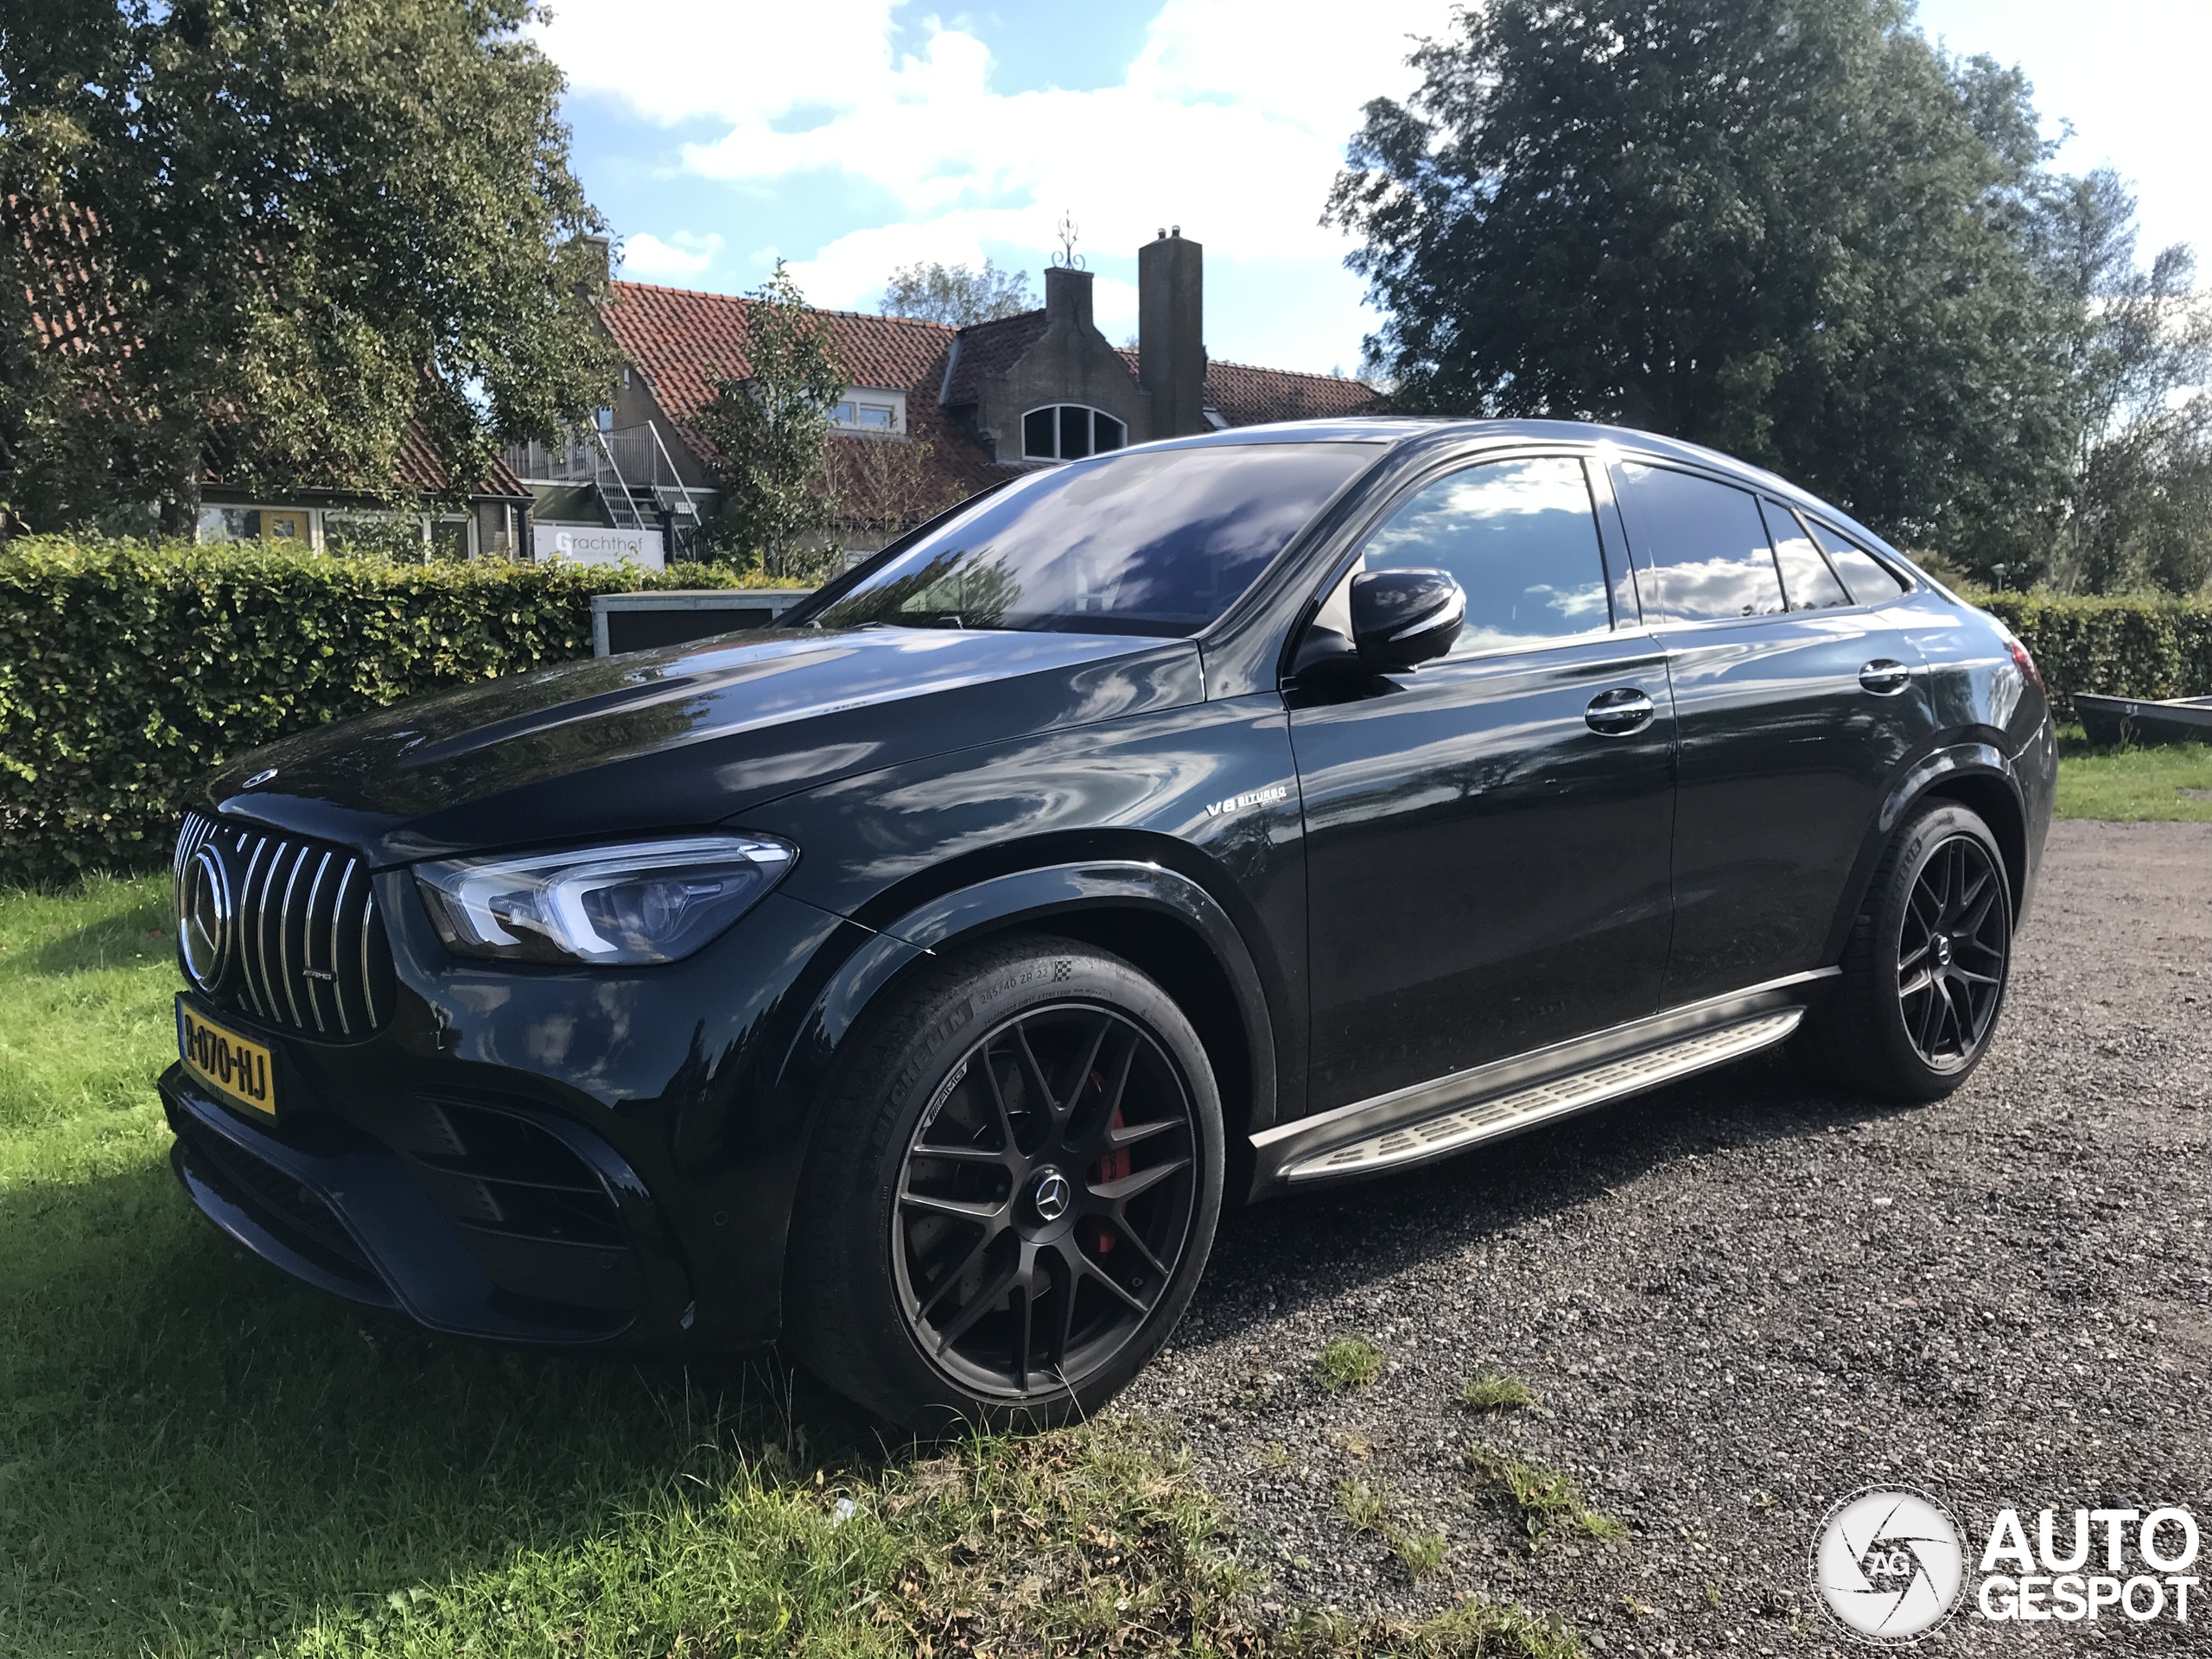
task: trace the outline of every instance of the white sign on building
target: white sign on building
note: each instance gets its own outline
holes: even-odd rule
[[[657,572],[665,568],[662,534],[658,529],[622,530],[588,525],[537,523],[533,524],[534,555],[538,561],[563,561],[590,565],[612,565],[627,561]]]

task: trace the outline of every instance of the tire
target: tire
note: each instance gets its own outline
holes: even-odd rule
[[[1938,801],[1922,805],[1901,824],[1878,865],[1848,938],[1834,998],[1815,1016],[1813,1052],[1822,1069],[1885,1101],[1925,1103],[1946,1096],[1963,1084],[1986,1054],[2002,1009],[2012,959],[2012,896],[2000,849],[1983,819],[1964,805]]]
[[[1224,1135],[1217,1090],[1200,1039],[1166,992],[1127,962],[1085,944],[1032,935],[982,947],[927,972],[871,1021],[824,1090],[793,1221],[786,1277],[787,1340],[796,1357],[833,1388],[886,1418],[915,1430],[1052,1426],[1089,1414],[1120,1391],[1158,1351],[1186,1307],[1211,1247],[1223,1190]]]

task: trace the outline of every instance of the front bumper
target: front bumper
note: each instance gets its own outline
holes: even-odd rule
[[[690,1306],[690,1287],[639,1180],[614,1152],[580,1127],[504,1109],[424,1100],[410,1116],[416,1133],[396,1147],[332,1117],[296,1122],[281,1132],[251,1122],[202,1090],[181,1066],[172,1066],[158,1085],[175,1141],[171,1162],[192,1201],[225,1232],[276,1267],[318,1288],[366,1306],[399,1310],[438,1332],[538,1344],[605,1344],[624,1336],[656,1309]]]
[[[188,1003],[272,1052],[278,1117],[227,1104],[179,1065],[160,1079],[178,1176],[195,1205],[238,1243],[296,1278],[358,1304],[396,1310],[441,1332],[501,1341],[671,1353],[748,1349],[779,1334],[783,1248],[825,1044],[814,1006],[825,976],[872,934],[813,907],[772,894],[721,939],[686,962],[645,970],[518,969],[459,961],[444,953],[404,882],[378,887],[397,968],[397,1008],[383,1030],[347,1042],[309,1038],[188,993]]]

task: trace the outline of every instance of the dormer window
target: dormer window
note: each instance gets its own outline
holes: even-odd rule
[[[1122,421],[1101,410],[1078,404],[1057,404],[1033,410],[1023,416],[1023,458],[1038,461],[1071,461],[1125,447],[1128,429]]]
[[[830,424],[833,430],[880,436],[895,436],[906,432],[905,394],[900,391],[855,388],[849,391],[831,410]]]

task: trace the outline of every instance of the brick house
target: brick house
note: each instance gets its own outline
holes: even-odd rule
[[[1198,242],[1166,232],[1139,251],[1140,327],[1137,349],[1116,348],[1094,324],[1090,273],[1057,267],[1046,270],[1042,308],[961,328],[921,321],[823,310],[851,383],[835,415],[829,470],[851,509],[835,533],[847,549],[872,550],[944,505],[1018,472],[1150,440],[1279,420],[1359,414],[1378,406],[1378,393],[1355,379],[1209,360],[1203,345],[1202,249]],[[599,429],[559,449],[519,445],[507,453],[509,466],[534,493],[539,549],[568,527],[598,527],[675,542],[714,509],[710,451],[688,421],[711,400],[716,383],[747,374],[749,299],[623,281],[613,283],[602,321],[628,360],[613,405],[601,413]]]

